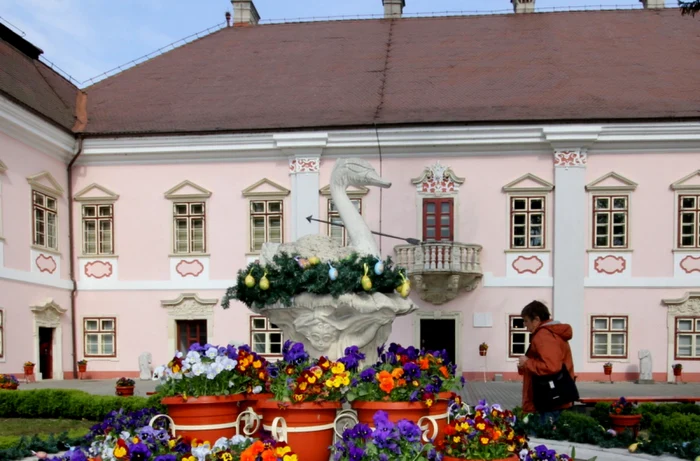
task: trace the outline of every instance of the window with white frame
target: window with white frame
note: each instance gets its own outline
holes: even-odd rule
[[[627,358],[628,322],[628,317],[624,316],[593,316],[591,319],[591,358]]]
[[[271,322],[267,317],[261,316],[250,316],[250,343],[253,351],[265,357],[274,357],[282,355],[283,336],[280,328]]]
[[[595,195],[593,198],[593,249],[625,249],[628,245],[628,234],[629,230],[628,221],[628,212],[629,196],[601,195]]]
[[[511,197],[511,249],[541,249],[545,247],[545,197],[540,196],[536,197]]]
[[[691,248],[695,249],[700,248],[700,195],[696,194],[683,194],[679,196],[678,238],[678,248]]]
[[[84,357],[116,357],[116,318],[111,317],[105,318],[84,318]]]
[[[347,232],[344,226],[342,226],[343,223],[339,213],[332,199],[327,199],[327,212],[329,224],[327,226],[327,232],[331,239],[340,245],[345,246],[347,245]],[[362,215],[362,199],[351,199],[352,204],[360,215]]]
[[[524,355],[529,347],[530,343],[530,334],[525,326],[523,318],[517,315],[511,315],[509,318],[509,357],[518,357]]]
[[[114,227],[113,204],[87,204],[82,206],[83,251],[83,255],[112,255],[114,252],[114,240],[113,229]]]
[[[675,359],[695,359],[700,358],[700,317],[676,317],[675,322]]]
[[[4,358],[4,310],[0,309],[0,358]]]
[[[58,207],[56,198],[38,191],[32,191],[33,209],[33,244],[47,249],[58,250]]]
[[[174,253],[179,254],[202,253],[206,251],[205,231],[206,215],[205,202],[196,202],[192,203],[184,202],[174,202],[173,207],[174,233]]]
[[[283,243],[283,200],[250,200],[250,250],[254,252],[259,252],[262,248],[263,243]]]

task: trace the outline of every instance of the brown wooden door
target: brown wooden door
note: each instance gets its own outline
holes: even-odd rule
[[[177,346],[179,351],[186,353],[192,344],[199,343],[203,345],[207,343],[207,329],[206,320],[179,320],[177,323],[177,333],[178,341]]]
[[[39,327],[39,370],[43,379],[53,379],[52,373],[53,365],[53,353],[52,349],[53,339],[53,329],[49,328]]]
[[[454,202],[452,198],[432,198],[423,200],[423,240],[428,242],[443,241],[451,242],[454,238]]]

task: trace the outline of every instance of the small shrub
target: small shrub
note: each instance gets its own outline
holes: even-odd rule
[[[700,416],[675,413],[668,415],[660,414],[652,416],[650,427],[650,433],[654,438],[671,442],[684,442],[694,440],[700,438]]]

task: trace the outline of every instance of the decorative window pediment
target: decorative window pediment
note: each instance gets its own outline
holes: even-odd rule
[[[276,197],[287,196],[290,194],[290,190],[266,178],[264,178],[241,191],[244,197],[258,198],[263,197]]]
[[[0,174],[5,173],[3,172],[7,171],[7,167],[0,159]]]
[[[418,193],[431,194],[453,193],[458,191],[460,186],[466,180],[455,175],[451,168],[441,165],[439,161],[431,166],[425,168],[419,177],[412,179],[412,183],[416,185]]]
[[[36,175],[31,176],[27,178],[28,183],[32,186],[32,188],[41,192],[57,197],[62,196],[64,192],[64,190],[55,178],[48,172],[43,172]]]
[[[112,203],[119,199],[119,195],[104,187],[98,184],[93,183],[75,194],[74,200],[80,202],[89,202]]]
[[[631,180],[615,172],[611,172],[595,180],[586,186],[586,191],[634,191],[637,187],[638,184]]]
[[[362,186],[357,187],[355,186],[350,186],[346,191],[347,196],[350,198],[360,198],[366,196],[369,192],[369,188]],[[325,197],[331,197],[330,186],[331,185],[327,185],[319,190],[320,194]]]
[[[212,192],[188,180],[185,180],[164,193],[165,197],[171,200],[202,200],[208,198],[212,195]]]
[[[685,315],[700,316],[700,291],[691,291],[686,293],[683,297],[675,299],[665,299],[661,302],[668,307],[669,315]]]
[[[173,300],[162,300],[161,303],[162,307],[167,308],[170,315],[179,316],[189,318],[197,318],[201,316],[212,315],[214,306],[218,303],[218,299],[201,299],[196,293],[183,293]]]
[[[34,314],[37,325],[47,327],[57,327],[61,322],[61,317],[68,311],[56,303],[55,303],[53,299],[49,298],[42,304],[29,307]]]
[[[509,193],[538,192],[542,193],[551,191],[555,188],[553,184],[533,174],[528,173],[503,186],[503,191]]]
[[[673,183],[670,187],[674,190],[700,190],[700,170],[696,170],[696,171],[688,175]]]

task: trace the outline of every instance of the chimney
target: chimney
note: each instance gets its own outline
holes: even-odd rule
[[[663,0],[640,0],[640,1],[643,5],[644,9],[663,9],[665,6],[665,1]]]
[[[252,0],[231,0],[233,7],[233,26],[237,27],[257,25],[259,23],[260,17]]]
[[[382,0],[384,8],[384,19],[396,19],[402,17],[403,9],[405,6],[405,0]]]
[[[511,0],[514,8],[514,13],[533,13],[535,9],[535,0]]]

